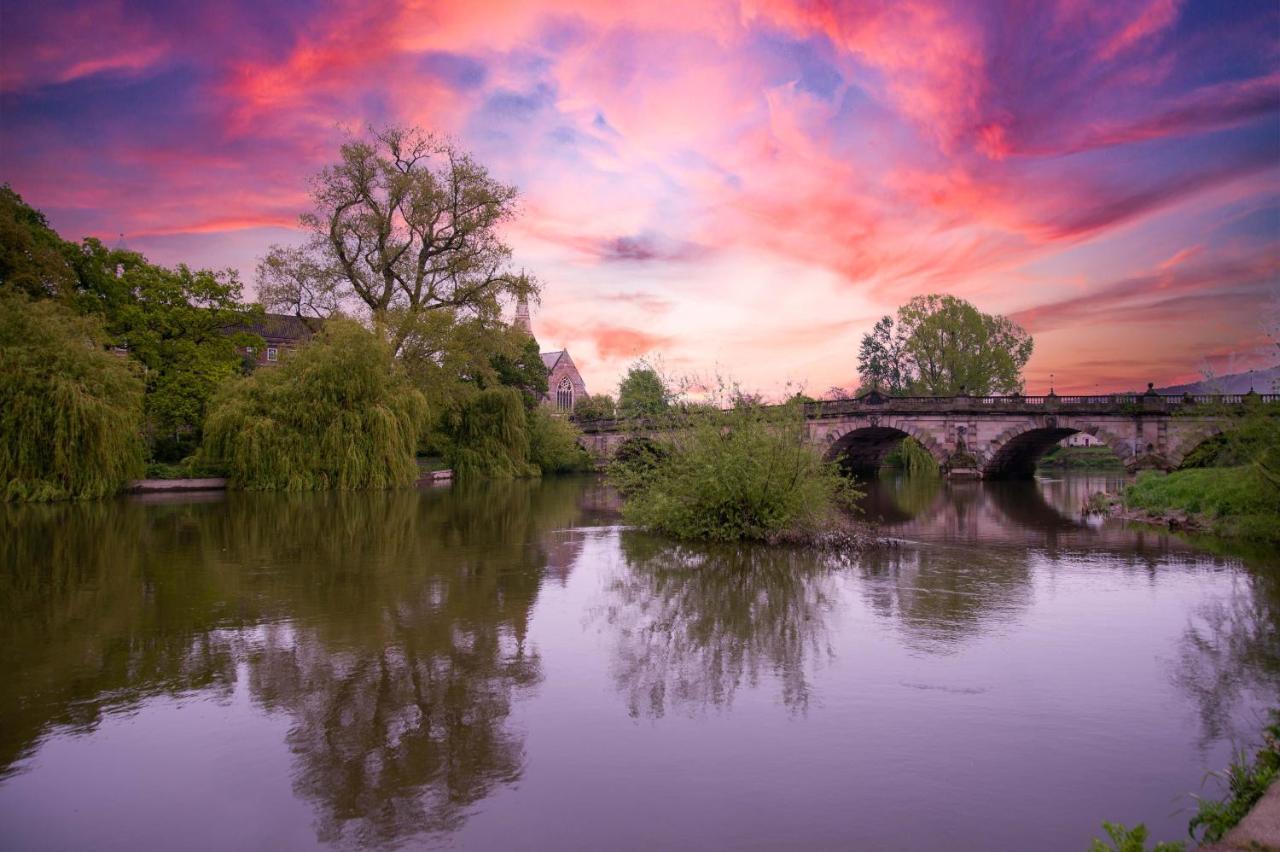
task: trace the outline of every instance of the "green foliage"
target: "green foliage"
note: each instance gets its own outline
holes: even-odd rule
[[[447,415],[443,422],[444,454],[458,478],[510,478],[536,475],[539,470],[530,462],[530,444],[527,414],[519,391],[508,387],[496,387],[477,392]]]
[[[499,350],[491,356],[490,362],[496,376],[497,384],[515,388],[521,391],[527,409],[533,410],[548,392],[548,371],[541,358],[539,345],[535,339],[519,331],[506,331],[512,338],[505,351]]]
[[[1189,832],[1194,839],[1198,830],[1202,831],[1199,843],[1211,843],[1222,839],[1229,830],[1238,824],[1280,776],[1280,711],[1273,710],[1271,723],[1264,729],[1262,746],[1251,761],[1243,750],[1223,773],[1215,773],[1227,786],[1227,797],[1220,801],[1200,799],[1197,814],[1190,821]]]
[[[1175,511],[1202,516],[1220,534],[1262,541],[1280,541],[1280,492],[1254,467],[1231,468],[1209,468],[1177,471],[1166,475],[1148,471],[1140,474],[1134,484],[1126,488],[1123,498],[1126,507],[1156,513]]]
[[[581,421],[588,421],[615,418],[617,411],[613,397],[607,394],[596,394],[581,397],[576,400],[573,412],[574,419]]]
[[[578,442],[581,433],[575,425],[565,418],[554,415],[546,406],[541,406],[528,413],[529,459],[544,475],[585,471],[593,468],[593,463],[588,453]]]
[[[1075,447],[1058,445],[1050,449],[1038,462],[1039,467],[1055,470],[1122,470],[1123,464],[1113,450],[1105,446],[1079,446]]]
[[[483,165],[445,139],[415,128],[385,127],[342,143],[336,159],[312,179],[312,210],[300,218],[312,239],[300,250],[274,246],[259,268],[262,299],[268,307],[288,313],[329,310],[340,301],[359,302],[377,329],[385,334],[396,355],[431,313],[449,312],[490,321],[499,314],[501,298],[536,294],[537,283],[511,267],[511,249],[503,240],[504,226],[517,214],[517,188],[495,180]]]
[[[128,480],[142,473],[142,384],[127,361],[104,351],[102,328],[89,318],[79,317],[53,301],[32,302],[17,293],[0,291],[0,493],[5,501],[35,501],[100,497],[118,491]]]
[[[667,412],[670,408],[671,392],[656,369],[647,363],[641,361],[632,365],[620,384],[617,405],[618,416],[626,418],[655,417]]]
[[[951,295],[919,295],[898,309],[896,320],[886,315],[862,339],[858,359],[862,387],[891,394],[951,396],[963,391],[973,395],[1022,392],[1021,372],[1031,354],[1034,344],[1027,332],[1006,317],[981,313],[972,304]]]
[[[43,215],[6,187],[0,189],[0,284],[35,297],[58,299],[79,313],[100,318],[108,343],[121,347],[146,369],[144,411],[153,446],[168,437],[175,450],[165,460],[178,459],[195,444],[208,402],[220,383],[243,370],[243,357],[238,347],[262,345],[258,337],[232,331],[259,318],[261,311],[245,304],[235,271],[192,270],[182,265],[173,270],[151,264],[135,252],[109,249],[92,237],[79,244],[64,241],[49,227]]]
[[[1090,852],[1148,852],[1147,845],[1148,829],[1141,823],[1131,829],[1123,825],[1104,821],[1102,826],[1110,839],[1110,844],[1098,839],[1091,841]],[[1157,842],[1150,852],[1181,852],[1185,848],[1183,842]]]
[[[8,184],[0,185],[0,285],[35,298],[49,298],[62,296],[75,290],[76,275],[70,260],[75,247],[64,242],[50,226],[42,213],[26,204]]]
[[[783,535],[819,530],[835,520],[838,508],[850,505],[855,493],[833,464],[824,463],[807,442],[803,414],[796,405],[775,410],[747,407],[693,417],[688,427],[655,453],[638,444],[630,458],[618,458],[609,472],[626,497],[624,516],[634,524],[684,540],[775,540]]]
[[[425,398],[408,382],[383,341],[352,321],[331,320],[312,341],[298,350],[278,366],[229,383],[214,399],[205,428],[204,457],[211,464],[225,465],[233,487],[251,490],[348,490],[412,485],[419,472],[414,460],[419,431],[424,427],[427,410]]]
[[[910,475],[915,476],[939,476],[940,468],[935,458],[925,447],[912,437],[907,437],[884,458],[884,466],[900,468]]]

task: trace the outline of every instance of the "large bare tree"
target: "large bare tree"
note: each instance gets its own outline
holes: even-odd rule
[[[534,294],[537,282],[511,266],[511,250],[500,236],[500,226],[515,215],[517,188],[495,180],[484,167],[445,138],[414,128],[388,127],[342,144],[339,161],[316,174],[311,190],[315,209],[300,218],[311,239],[302,249],[273,246],[258,268],[260,296],[266,308],[302,316],[328,316],[347,304],[361,309],[388,337],[397,352],[420,329],[428,313],[441,311],[488,320],[498,317],[503,297]]]

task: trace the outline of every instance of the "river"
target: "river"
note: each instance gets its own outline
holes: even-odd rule
[[[1033,483],[878,482],[866,510],[882,521],[894,545],[854,559],[788,550],[681,546],[621,527],[615,494],[594,477],[383,493],[282,495],[225,494],[0,508],[0,845],[9,850],[414,848],[492,849],[653,849],[1084,850],[1104,820],[1148,823],[1157,839],[1181,839],[1207,769],[1224,767],[1236,740],[1254,737],[1280,696],[1280,566],[1275,559],[1078,516],[1081,502],[1101,481],[1079,476]]]

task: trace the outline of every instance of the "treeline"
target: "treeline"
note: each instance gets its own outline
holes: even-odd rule
[[[537,296],[537,280],[511,267],[511,251],[497,229],[515,213],[516,189],[497,182],[471,157],[427,133],[392,128],[342,144],[338,161],[322,170],[313,184],[313,209],[300,219],[311,238],[301,247],[272,247],[257,269],[260,303],[249,303],[235,271],[161,267],[124,248],[109,248],[97,239],[63,240],[40,213],[6,185],[0,188],[0,487],[5,500],[44,500],[106,496],[155,465],[190,474],[225,473],[235,487],[258,489],[380,488],[413,483],[418,473],[414,455],[438,455],[461,476],[517,477],[584,468],[588,463],[573,426],[539,405],[548,381],[535,339],[501,320],[504,301]],[[255,331],[268,310],[305,320],[315,334],[275,367],[259,370],[250,352],[265,345]]]

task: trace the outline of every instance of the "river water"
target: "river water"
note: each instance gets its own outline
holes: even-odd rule
[[[1272,556],[1245,556],[1120,524],[1080,521],[1079,505],[1103,481],[1080,477],[1020,484],[881,482],[868,497],[868,511],[884,522],[895,546],[853,560],[782,549],[682,547],[620,526],[615,494],[592,477],[374,494],[214,495],[0,508],[0,845],[9,850],[306,849],[310,848],[1084,850],[1103,820],[1147,823],[1159,839],[1181,838],[1207,769],[1225,766],[1234,741],[1254,737],[1280,694],[1280,565]]]

